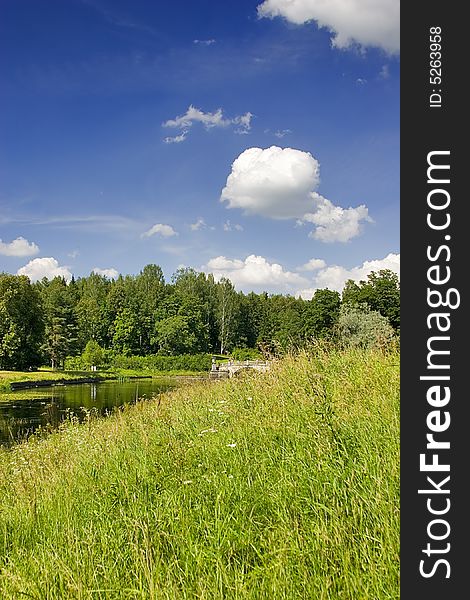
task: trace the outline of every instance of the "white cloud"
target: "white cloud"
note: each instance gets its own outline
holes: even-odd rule
[[[200,122],[208,129],[215,127],[224,127],[230,125],[232,121],[230,119],[224,118],[222,109],[220,108],[213,113],[208,112],[206,113],[195,107],[190,105],[185,114],[169,120],[163,123],[163,127],[183,128],[190,128],[194,122]]]
[[[93,273],[107,277],[109,279],[115,279],[118,277],[119,273],[116,269],[112,268],[107,268],[103,269],[96,267],[95,266],[92,270]]]
[[[30,242],[21,236],[9,243],[3,242],[0,238],[0,255],[17,257],[32,256],[39,252],[39,248],[34,242]]]
[[[357,282],[367,279],[367,275],[372,272],[387,269],[391,270],[400,276],[400,254],[389,253],[385,258],[372,260],[363,262],[362,265],[349,269],[336,265],[326,267],[317,273],[315,280],[315,284],[317,288],[326,288],[333,289],[338,291],[342,290],[346,281],[351,279]]]
[[[210,39],[204,40],[194,39],[193,42],[195,44],[203,45],[205,46],[209,46],[217,42],[216,41],[215,39]]]
[[[79,250],[76,249],[67,254],[67,256],[73,259],[74,259],[80,255],[80,254]]]
[[[318,194],[314,192],[310,195],[314,201],[315,207],[315,211],[304,215],[303,219],[316,225],[316,229],[308,235],[317,240],[328,243],[335,242],[346,242],[360,234],[363,221],[372,221],[368,214],[368,210],[365,205],[361,205],[355,208],[344,209],[341,207],[333,205],[330,201]]]
[[[289,129],[285,129],[283,130],[278,130],[275,132],[274,133],[275,136],[280,139],[293,132]]]
[[[390,77],[390,73],[389,66],[386,64],[384,64],[381,69],[379,73],[379,78],[384,80],[389,78]]]
[[[371,220],[366,205],[344,209],[334,204],[314,191],[318,187],[320,180],[320,164],[310,153],[290,148],[271,147],[266,149],[249,148],[237,157],[233,164],[220,198],[220,202],[226,202],[229,209],[240,208],[248,215],[258,215],[274,219],[297,219],[296,224],[307,221],[317,226],[310,236],[322,242],[347,241],[358,235],[361,231],[362,222]]]
[[[243,231],[243,227],[239,224],[233,224],[229,221],[231,220],[228,220],[224,222],[223,226],[223,230],[227,232],[233,231],[234,230],[239,231]]]
[[[166,121],[162,124],[163,127],[178,128],[182,130],[180,134],[174,137],[163,138],[166,143],[179,143],[186,139],[190,129],[194,123],[200,123],[208,130],[215,127],[227,127],[231,125],[239,125],[235,132],[241,134],[248,133],[251,128],[251,120],[254,115],[250,112],[230,118],[224,116],[222,108],[217,109],[214,113],[208,112],[206,113],[198,108],[190,105],[185,114]]]
[[[365,85],[367,82],[368,81],[364,78],[357,78],[356,80],[356,84],[360,86],[363,85]]]
[[[240,134],[248,134],[251,129],[251,120],[254,115],[250,112],[248,112],[241,116],[235,117],[232,122],[241,126],[239,128],[235,129],[235,133]]]
[[[327,28],[332,34],[332,46],[343,49],[355,44],[365,47],[369,46],[382,48],[387,53],[394,54],[399,52],[400,42],[400,0],[264,0],[258,7],[258,16],[272,18],[280,16],[293,23],[299,25],[313,20],[317,22],[318,26]]]
[[[196,222],[190,225],[191,230],[196,231],[206,228],[207,226],[203,218],[198,218]]]
[[[141,237],[149,237],[155,235],[159,235],[165,238],[175,236],[179,234],[174,230],[172,226],[158,223],[154,225],[147,231],[141,234]]]
[[[283,149],[275,146],[265,149],[254,147],[246,150],[238,156],[233,163],[231,172],[222,191],[220,200],[228,202],[228,208],[241,208],[245,214],[255,214],[276,219],[288,219],[302,216],[311,209],[311,201],[308,193],[319,184],[319,162],[309,153],[290,148]]]
[[[188,134],[188,130],[184,130],[178,135],[165,137],[163,141],[168,144],[173,143],[180,143],[186,140]]]
[[[312,258],[306,263],[298,267],[296,270],[301,271],[313,271],[321,269],[325,267],[326,267],[326,262],[322,259]]]
[[[213,273],[215,279],[219,280],[223,277],[229,278],[237,288],[246,289],[274,290],[288,292],[292,292],[301,286],[305,286],[308,282],[305,278],[296,273],[285,270],[280,264],[274,263],[269,263],[263,256],[249,255],[245,260],[235,259],[229,259],[223,256],[219,256],[209,260],[207,264],[202,270]]]
[[[388,269],[400,275],[400,254],[389,253],[385,258],[364,261],[361,265],[348,269],[338,265],[327,265],[323,259],[311,259],[306,263],[295,270],[300,271],[316,271],[311,279],[285,269],[282,265],[275,263],[270,263],[263,256],[249,255],[244,260],[238,259],[231,259],[224,256],[218,256],[209,260],[202,270],[207,273],[213,273],[215,279],[219,280],[224,277],[232,281],[237,289],[261,291],[290,293],[310,300],[317,289],[328,289],[341,292],[347,280],[351,279],[358,282],[362,280],[366,280],[369,273]]]
[[[31,281],[36,281],[46,277],[48,280],[58,276],[63,277],[68,281],[72,278],[72,274],[67,266],[60,266],[57,260],[52,257],[46,257],[42,258],[36,258],[30,261],[24,266],[17,270],[17,275],[25,275],[29,277]]]

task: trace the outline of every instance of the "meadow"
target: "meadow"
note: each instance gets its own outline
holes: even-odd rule
[[[247,599],[382,600],[399,599],[399,356],[397,352],[314,348],[276,362],[267,374],[252,373],[229,380],[201,381],[119,411],[106,419],[90,419],[85,423],[66,422],[57,432],[0,451],[0,599],[34,598],[40,600],[144,599]]]

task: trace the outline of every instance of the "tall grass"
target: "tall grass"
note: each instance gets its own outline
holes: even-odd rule
[[[198,383],[167,394],[161,399],[140,403],[103,420],[93,420],[81,425],[70,423],[45,439],[28,441],[0,454],[0,598],[5,599],[235,599],[394,599],[399,597],[399,438],[398,355],[356,350],[343,352],[318,350],[281,360],[268,374],[251,374],[240,379]]]

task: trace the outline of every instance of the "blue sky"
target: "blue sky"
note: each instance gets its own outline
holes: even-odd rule
[[[167,279],[182,265],[231,278],[239,289],[300,294],[308,298],[318,286],[340,290],[346,278],[363,278],[373,268],[399,269],[399,92],[398,1],[376,0],[366,3],[371,14],[360,10],[364,0],[332,0],[327,11],[318,0],[215,1],[83,0],[1,0],[0,13],[0,271],[27,273],[32,279],[57,274],[83,276],[95,269],[112,277],[116,272],[135,274],[147,263],[161,264]]]

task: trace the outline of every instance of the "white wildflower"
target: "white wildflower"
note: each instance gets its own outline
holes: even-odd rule
[[[233,448],[237,446],[237,444],[235,443],[229,443],[231,444],[227,444],[227,447]]]
[[[216,433],[218,429],[210,428],[206,430],[202,430],[198,435],[200,436],[207,433]]]

